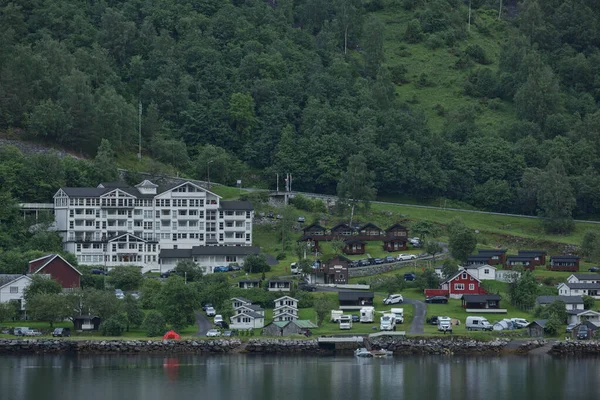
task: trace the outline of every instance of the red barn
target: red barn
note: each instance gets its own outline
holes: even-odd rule
[[[462,298],[463,295],[486,294],[486,291],[481,286],[481,281],[473,276],[466,270],[461,270],[447,280],[440,284],[440,289],[446,290],[450,298]]]
[[[80,287],[81,272],[79,271],[61,256],[57,254],[52,254],[30,261],[29,264],[29,274],[47,274],[51,276],[51,278],[59,282],[64,289],[76,288]]]

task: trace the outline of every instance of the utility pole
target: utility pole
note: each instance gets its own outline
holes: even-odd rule
[[[468,30],[470,33],[471,17],[471,0],[469,0],[469,4],[468,17]]]
[[[500,0],[499,12],[498,16],[498,20],[500,20],[502,15],[502,8],[503,2],[504,1]]]
[[[279,175],[277,172],[276,177],[276,191],[279,192]]]
[[[138,156],[138,160],[141,161],[142,152],[141,147],[142,138],[141,140],[142,124],[142,104],[141,100],[139,100],[138,113],[138,127],[139,139]]]

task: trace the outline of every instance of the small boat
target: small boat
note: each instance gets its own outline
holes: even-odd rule
[[[392,353],[394,352],[382,349],[381,349],[379,350],[371,350],[370,353],[375,357],[381,358],[391,356],[394,354]]]
[[[358,348],[360,349],[356,349],[354,353],[356,357],[367,358],[371,358],[375,356],[369,351],[365,348]]]

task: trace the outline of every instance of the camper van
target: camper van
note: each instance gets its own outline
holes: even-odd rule
[[[331,310],[331,321],[334,322],[339,322],[340,318],[343,314],[343,311],[341,310]]]
[[[445,316],[439,316],[438,319],[438,331],[447,332],[448,332],[452,333],[452,325],[451,320],[449,317]]]
[[[373,307],[362,307],[360,311],[360,322],[363,323],[369,323],[374,322],[374,318],[375,308]]]
[[[340,330],[352,329],[352,319],[350,315],[341,315],[339,319],[339,324]]]
[[[300,268],[298,264],[299,263],[294,262],[290,264],[290,272],[293,274],[300,274]]]
[[[396,324],[402,324],[404,320],[404,313],[403,308],[392,308],[390,312],[395,315],[396,320]]]
[[[485,317],[477,316],[469,316],[466,320],[466,329],[470,331],[475,330],[483,330],[490,331],[493,329],[493,325],[489,323],[489,322]]]
[[[385,331],[395,331],[396,329],[396,318],[395,314],[390,313],[386,313],[382,315],[380,322],[380,330]]]

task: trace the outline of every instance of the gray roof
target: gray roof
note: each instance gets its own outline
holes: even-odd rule
[[[169,183],[158,185],[157,192],[156,194],[142,194],[137,188],[128,186],[119,182],[105,182],[100,184],[106,187],[61,187],[60,189],[64,191],[69,197],[99,197],[102,195],[117,189],[121,190],[137,198],[153,198],[157,195],[183,184],[183,182],[175,183]]]
[[[16,280],[25,275],[19,274],[0,274],[0,287],[1,287],[7,284]]]
[[[589,280],[600,281],[600,274],[573,274],[577,279],[582,280]]]
[[[354,301],[362,299],[366,299],[368,298],[372,299],[374,298],[374,294],[375,293],[371,292],[370,292],[348,291],[350,292],[340,292],[338,293],[338,297],[340,301]]]
[[[478,250],[478,253],[487,255],[488,254],[494,255],[498,255],[506,253],[506,249],[486,249],[484,250]]]
[[[250,309],[254,311],[264,311],[264,309],[258,305],[252,304],[248,304],[250,305],[244,305],[243,307]]]
[[[238,314],[242,314],[250,317],[255,319],[259,318],[263,318],[264,320],[265,316],[261,314],[260,314],[250,311],[243,311]]]
[[[237,282],[242,283],[258,283],[261,281],[258,279],[248,279],[246,280],[240,280]]]
[[[254,208],[252,204],[248,201],[221,201],[220,204],[220,209],[223,210],[239,210],[250,211],[254,210]]]
[[[503,298],[499,295],[489,294],[485,295],[463,295],[462,298],[465,302],[470,303],[481,303],[489,301],[499,301]]]
[[[545,329],[547,321],[548,321],[547,319],[544,319],[540,320],[535,320],[527,325],[527,327],[531,326],[532,324],[536,324],[540,326]]]
[[[259,254],[260,252],[260,247],[244,246],[194,246],[192,249],[192,255],[242,255]]]
[[[535,256],[539,255],[543,255],[547,254],[547,252],[543,250],[518,250],[518,254],[521,255],[531,255]]]
[[[279,261],[273,256],[269,254],[263,253],[265,257],[267,264],[271,266],[274,266],[279,264]]]
[[[243,302],[250,304],[252,303],[252,300],[242,297],[235,297],[231,299],[232,301],[235,300],[241,300]]]
[[[584,304],[583,300],[581,296],[540,296],[536,298],[536,303],[539,304],[549,304],[557,300],[561,300],[562,301],[566,304]]]
[[[474,264],[462,266],[462,268],[467,269],[478,269],[483,267],[487,267],[496,269],[496,268],[486,263],[482,264]],[[438,268],[442,268],[444,266],[441,266]]]
[[[600,289],[600,283],[568,283],[568,282],[564,284],[571,289]]]
[[[161,249],[159,254],[159,258],[170,258],[183,259],[187,259],[191,258],[192,254],[192,250],[190,249]]]
[[[61,187],[60,189],[64,192],[71,197],[98,197],[108,191],[113,189],[103,188],[91,188],[69,187]]]
[[[579,258],[578,256],[568,255],[564,255],[562,256],[551,256],[551,260],[556,261],[575,261],[579,260]]]

